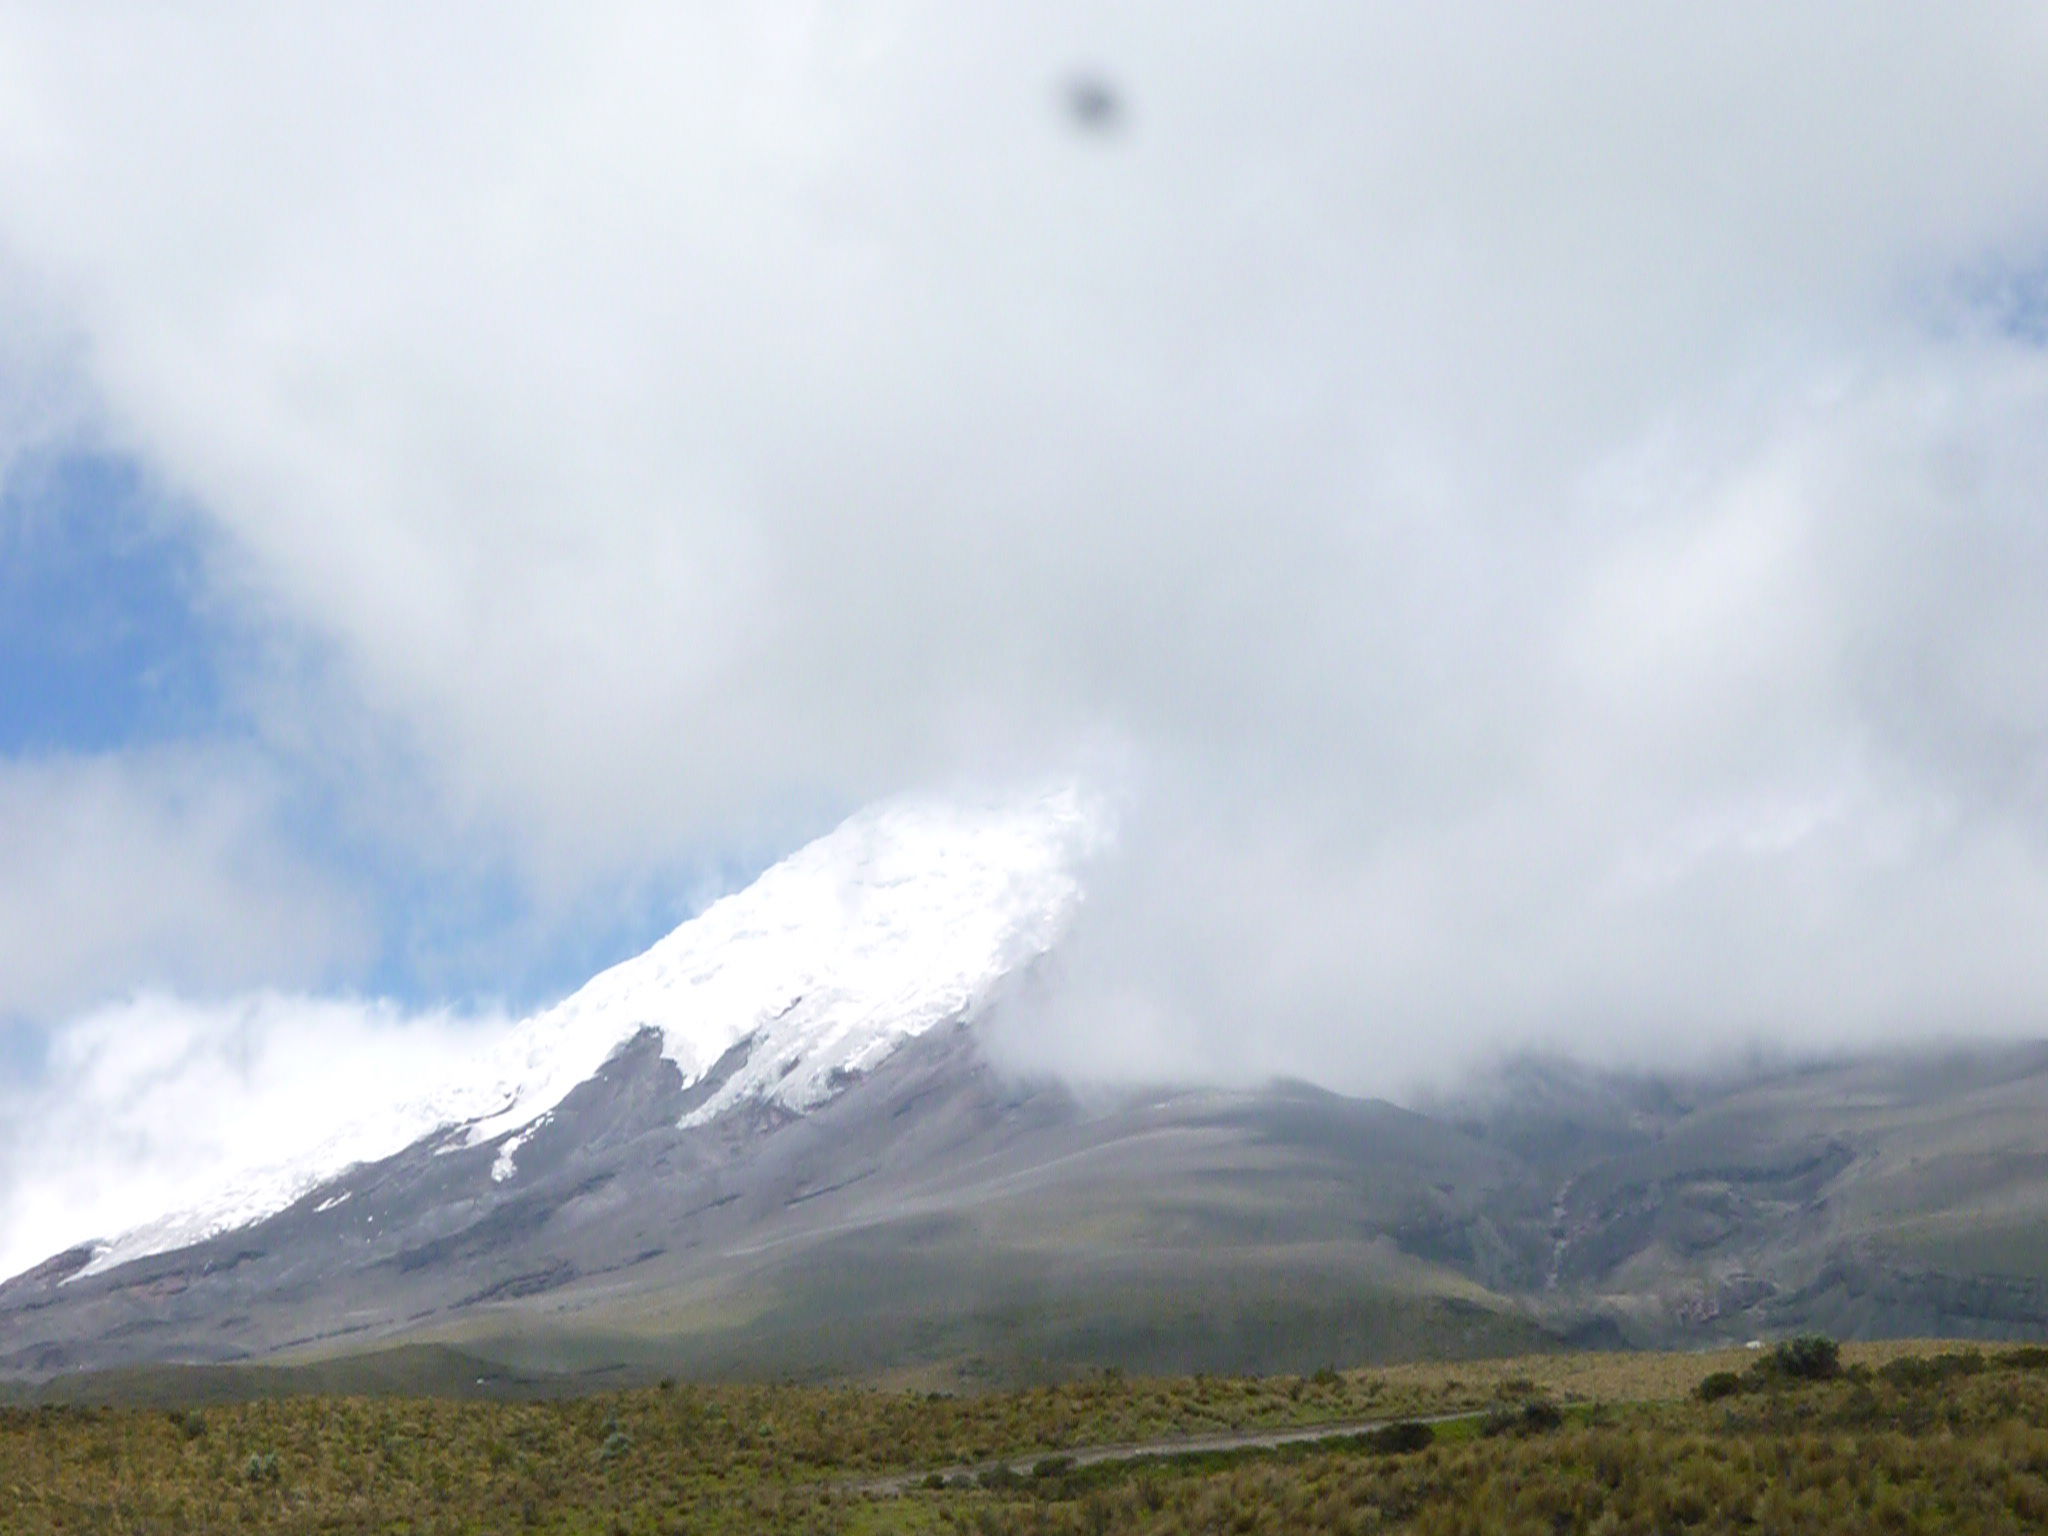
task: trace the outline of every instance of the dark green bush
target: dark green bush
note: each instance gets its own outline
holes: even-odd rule
[[[1429,1424],[1416,1421],[1399,1421],[1369,1432],[1365,1437],[1367,1448],[1376,1453],[1389,1455],[1410,1453],[1427,1448],[1436,1438],[1434,1428]]]
[[[1931,1384],[1938,1379],[1939,1374],[1929,1361],[1918,1357],[1902,1356],[1884,1364],[1877,1373],[1886,1383],[1902,1390],[1909,1390]]]
[[[1535,1399],[1524,1404],[1521,1411],[1521,1431],[1527,1434],[1547,1433],[1559,1429],[1564,1421],[1563,1411],[1556,1404],[1544,1399]]]
[[[1490,1411],[1481,1422],[1481,1435],[1488,1438],[1509,1435],[1523,1436],[1546,1433],[1556,1429],[1563,1424],[1563,1413],[1555,1404],[1543,1399],[1535,1399],[1514,1407],[1499,1407]]]
[[[1990,1368],[1990,1364],[1979,1350],[1969,1349],[1921,1357],[1901,1356],[1886,1363],[1876,1374],[1887,1383],[1901,1390],[1912,1390],[1963,1376],[1976,1375]]]
[[[1773,1374],[1794,1380],[1827,1380],[1839,1375],[1841,1370],[1839,1345],[1833,1338],[1819,1334],[1805,1334],[1779,1343],[1765,1359]]]
[[[1696,1397],[1703,1402],[1711,1402],[1741,1393],[1743,1386],[1742,1378],[1734,1372],[1725,1370],[1711,1373],[1700,1381],[1695,1390]]]

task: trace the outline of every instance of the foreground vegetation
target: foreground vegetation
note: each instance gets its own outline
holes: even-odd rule
[[[805,1388],[667,1386],[569,1401],[508,1403],[307,1397],[182,1409],[52,1406],[0,1410],[0,1528],[8,1532],[721,1532],[1140,1533],[1696,1531],[1992,1532],[2048,1529],[2048,1350],[1847,1349],[1811,1339],[1753,1356],[1591,1356],[1257,1379],[1126,1380],[1112,1373],[1030,1391],[970,1397]],[[1402,1429],[1308,1444],[1083,1464],[1063,1453],[1092,1445],[1369,1418],[1410,1422]]]

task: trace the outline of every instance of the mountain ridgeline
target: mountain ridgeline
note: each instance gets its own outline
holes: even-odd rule
[[[983,1050],[988,1019],[1026,1003],[1013,983],[1058,941],[1095,826],[1078,796],[1058,794],[979,813],[892,808],[857,819],[513,1034],[470,1079],[428,1096],[375,1155],[308,1154],[270,1172],[265,1199],[192,1211],[71,1249],[0,1285],[0,1379],[117,1385],[165,1366],[256,1366],[244,1380],[517,1392],[685,1373],[974,1382],[1025,1379],[1101,1365],[1140,1371],[1310,1371],[1325,1363],[1518,1353],[1577,1344],[1703,1345],[1810,1328],[1846,1336],[2028,1337],[2048,1326],[2048,1046],[1899,1054],[1698,1079],[1627,1077],[1532,1061],[1426,1113],[1295,1084],[1102,1095],[1004,1075]]]

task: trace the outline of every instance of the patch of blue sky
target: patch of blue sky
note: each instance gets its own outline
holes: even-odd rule
[[[261,641],[242,619],[209,596],[202,526],[156,499],[146,475],[117,457],[74,453],[15,465],[0,498],[0,758],[120,751],[171,742],[240,739],[261,752],[226,683]],[[500,1006],[520,1011],[552,1002],[611,964],[638,953],[718,895],[745,885],[788,849],[704,849],[697,858],[562,907],[540,907],[507,860],[480,844],[426,849],[361,832],[329,782],[272,759],[285,778],[279,838],[365,903],[377,935],[367,964],[335,981],[345,989],[417,1006]],[[0,1018],[0,1078],[31,1066],[39,1040]]]
[[[211,743],[243,735],[224,684],[255,637],[207,594],[204,537],[195,522],[155,498],[146,475],[116,456],[73,454],[34,458],[13,467],[0,500],[0,759],[118,752],[178,741]],[[368,970],[337,979],[347,987],[418,1004],[502,994],[523,999],[561,985],[571,956],[551,964],[520,892],[473,849],[447,850],[430,867],[412,850],[355,836],[329,785],[273,759],[285,777],[278,838],[364,900],[381,935]],[[0,1067],[20,1066],[27,1036],[0,1027]]]
[[[0,498],[0,755],[110,751],[170,739],[217,734],[223,729],[223,660],[239,639],[234,626],[204,600],[204,552],[192,525],[151,500],[142,475],[119,458],[87,454],[38,459],[15,467]]]
[[[23,1020],[0,1016],[0,1091],[11,1085],[32,1082],[44,1071],[48,1050],[47,1032]]]
[[[2043,261],[2027,271],[2012,275],[2000,292],[1998,310],[2000,326],[2007,334],[2037,346],[2048,346],[2048,261]]]
[[[1994,335],[2035,347],[2048,347],[2048,254],[2022,261],[1987,260],[1955,273],[1933,307],[1937,323],[1943,329],[1959,328],[1979,333],[1988,329]]]
[[[717,898],[751,883],[772,860],[724,856],[681,865],[632,882],[630,889],[594,891],[565,906],[539,907],[519,879],[487,862],[429,869],[394,864],[386,852],[364,848],[350,857],[381,893],[383,942],[378,959],[362,980],[365,991],[411,1002],[502,1008],[519,1015],[556,1002],[602,970],[640,953]]]

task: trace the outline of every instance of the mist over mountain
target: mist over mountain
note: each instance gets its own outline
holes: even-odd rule
[[[20,1380],[239,1362],[329,1370],[413,1344],[486,1386],[627,1379],[668,1370],[1000,1380],[1100,1363],[1151,1369],[1312,1369],[1318,1360],[1500,1353],[1586,1343],[1720,1343],[1794,1327],[2006,1337],[2048,1325],[2048,1047],[1972,1047],[1651,1075],[1526,1057],[1412,1110],[1311,1085],[1115,1087],[1020,1073],[989,1042],[1027,1024],[1058,984],[1060,945],[1085,903],[1089,860],[1114,837],[1105,807],[1071,786],[978,803],[892,802],[861,814],[550,1009],[505,1027],[438,1085],[354,1106],[349,1130],[225,1181],[202,1200],[123,1231],[85,1234],[0,1284],[0,1372]]]

